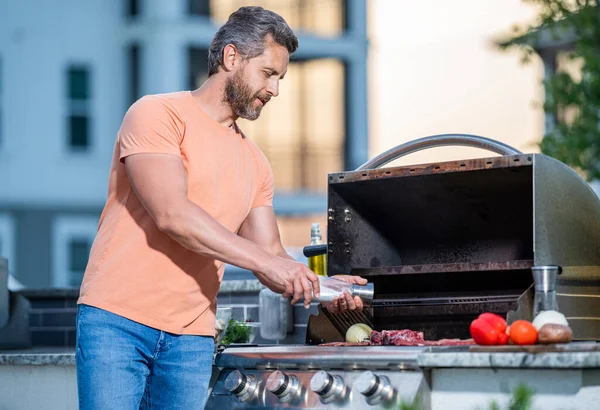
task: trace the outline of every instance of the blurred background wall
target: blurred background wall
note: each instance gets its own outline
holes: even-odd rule
[[[353,169],[368,159],[400,143],[432,134],[456,132],[477,134],[497,139],[524,151],[533,152],[544,131],[544,114],[538,104],[543,101],[543,62],[539,59],[524,67],[517,52],[499,52],[494,42],[514,24],[531,20],[535,10],[518,0],[423,0],[257,0],[253,2],[233,0],[0,0],[0,255],[9,258],[9,272],[27,287],[66,287],[80,284],[105,198],[109,166],[117,130],[129,105],[144,94],[171,92],[199,87],[206,77],[207,48],[216,29],[241,5],[261,5],[281,14],[298,33],[301,45],[280,88],[280,94],[256,122],[240,121],[241,127],[263,150],[271,162],[275,175],[276,189],[275,206],[285,247],[300,257],[301,247],[309,242],[310,222],[320,222],[325,228],[327,173]],[[397,164],[421,163],[491,155],[483,151],[463,148],[445,148],[426,151],[405,158]],[[250,273],[228,266],[225,279],[253,277]]]

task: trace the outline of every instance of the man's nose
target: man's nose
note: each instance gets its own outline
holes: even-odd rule
[[[269,81],[266,91],[271,95],[274,97],[277,97],[279,93],[278,89],[279,85],[279,80],[277,79],[273,79]]]

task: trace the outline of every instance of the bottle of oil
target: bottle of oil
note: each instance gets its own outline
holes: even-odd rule
[[[314,256],[308,258],[308,267],[316,274],[322,276],[327,276],[326,254],[322,255]],[[321,233],[320,224],[318,223],[312,223],[311,228],[311,245],[323,244]]]

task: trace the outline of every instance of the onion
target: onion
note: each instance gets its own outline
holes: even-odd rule
[[[561,313],[557,311],[553,310],[546,311],[541,311],[534,319],[532,323],[535,328],[539,332],[542,327],[546,324],[557,324],[561,325],[568,326],[568,323],[565,316]]]
[[[372,330],[369,326],[363,323],[358,323],[353,325],[347,330],[346,335],[346,342],[357,343],[363,342],[365,341],[369,341]]]

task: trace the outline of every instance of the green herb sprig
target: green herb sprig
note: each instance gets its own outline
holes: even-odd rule
[[[230,319],[229,323],[225,332],[225,334],[221,342],[224,345],[236,343],[247,343],[250,337],[252,329],[244,324],[233,319]]]

